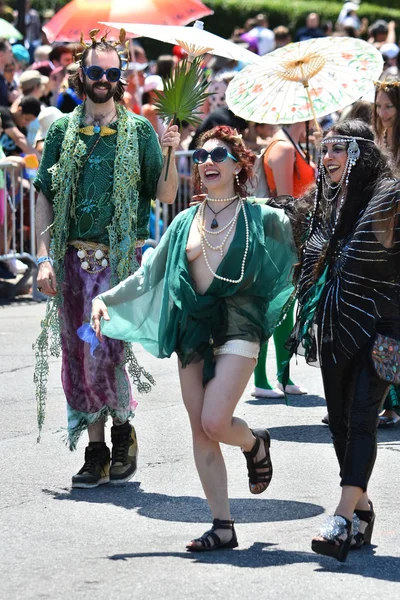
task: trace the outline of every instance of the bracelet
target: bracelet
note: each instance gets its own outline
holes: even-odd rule
[[[51,262],[49,263],[53,264],[53,260],[48,256],[45,256],[37,258],[37,264],[38,266],[43,263],[46,262]]]

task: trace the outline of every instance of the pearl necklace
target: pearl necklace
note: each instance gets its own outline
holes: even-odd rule
[[[230,202],[238,198],[238,196],[237,194],[232,197],[226,198],[211,198],[207,195],[205,199],[206,201],[217,202]]]
[[[201,243],[201,247],[203,255],[206,265],[213,276],[215,278],[228,283],[236,284],[240,283],[243,279],[246,260],[248,254],[249,246],[249,229],[248,220],[245,208],[243,199],[241,197],[239,201],[243,215],[245,223],[245,248],[241,268],[241,274],[239,279],[235,280],[223,277],[216,274],[212,269],[209,263],[204,242],[204,237],[206,236],[201,235],[200,239]]]
[[[202,221],[201,228],[199,231],[202,238],[203,238],[207,245],[211,250],[220,251],[222,257],[224,253],[224,247],[236,223],[239,213],[241,209],[241,205],[242,204],[238,203],[234,216],[228,225],[229,225],[227,232],[222,241],[220,245],[214,246],[209,242],[205,234],[207,231],[204,225],[204,205],[202,206],[201,217]],[[226,225],[224,229],[219,230],[219,234],[220,233],[227,228]]]
[[[388,132],[387,133],[387,128],[385,128],[383,134],[383,144],[385,148],[386,149],[388,150],[389,149],[387,140],[387,136]]]

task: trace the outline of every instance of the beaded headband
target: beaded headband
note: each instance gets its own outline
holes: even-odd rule
[[[368,142],[375,144],[375,141],[370,139],[356,136],[351,136],[341,135],[337,137],[327,137],[322,140],[321,145],[323,144],[334,143],[340,143],[342,142],[347,143],[352,141],[356,141],[356,140]]]
[[[400,86],[400,80],[391,81],[387,81],[383,80],[384,81],[375,81],[374,84],[377,91],[381,91],[379,90],[385,91],[386,89],[397,88]]]
[[[92,29],[89,33],[92,44],[87,44],[84,40],[84,33],[81,31],[80,44],[83,48],[82,52],[76,54],[77,61],[76,62],[81,65],[82,57],[83,53],[90,48],[94,49],[98,43],[103,42],[109,43],[117,52],[121,59],[122,63],[121,70],[126,70],[129,62],[129,40],[126,41],[126,30],[121,27],[118,40],[115,42],[107,42],[107,37],[110,32],[108,29],[100,39],[100,42],[95,38],[100,31],[100,29]],[[124,45],[124,50],[118,51],[116,47]]]

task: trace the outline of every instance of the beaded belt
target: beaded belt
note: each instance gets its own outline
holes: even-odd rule
[[[77,255],[80,260],[82,269],[89,273],[93,273],[93,274],[101,272],[109,266],[109,249],[106,245],[96,242],[81,240],[72,240],[67,243],[77,249]],[[145,242],[144,240],[137,240],[136,244],[136,248],[141,248]]]

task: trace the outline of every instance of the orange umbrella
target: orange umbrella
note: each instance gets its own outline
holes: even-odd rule
[[[181,2],[174,0],[136,0],[132,3],[125,0],[73,0],[60,10],[53,17],[43,28],[50,43],[57,41],[64,42],[75,42],[79,41],[82,30],[89,40],[89,31],[97,26],[100,21],[119,21],[171,25],[185,25],[200,18],[214,13],[199,0],[185,0]],[[111,35],[108,39],[116,39],[115,34]]]

